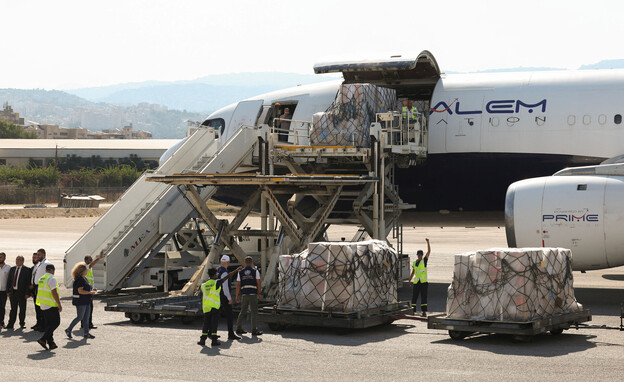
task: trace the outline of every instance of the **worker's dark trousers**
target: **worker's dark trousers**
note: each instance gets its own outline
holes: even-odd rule
[[[228,333],[229,335],[233,335],[235,334],[233,328],[233,318],[232,305],[226,302],[225,303],[221,305],[221,309],[225,315],[227,320]],[[222,301],[227,301],[227,298],[222,298]]]
[[[3,326],[4,325],[5,309],[7,298],[7,292],[5,291],[0,291],[0,322]]]
[[[428,282],[417,282],[419,283],[413,284],[412,307],[415,312],[416,310],[418,297],[419,293],[421,297],[421,312],[427,312],[427,300],[428,286]]]
[[[202,333],[202,337],[206,338],[207,337],[214,339],[216,339],[218,325],[219,315],[220,310],[212,308],[209,312],[204,313],[204,317]]]
[[[54,341],[53,337],[53,333],[60,324],[60,315],[57,307],[52,307],[46,310],[42,310],[43,319],[44,323],[44,333],[41,339],[45,340],[50,346]]]
[[[38,291],[38,287],[36,284],[33,289],[33,301],[35,304],[36,322],[35,326],[42,328],[44,327],[44,317],[40,308],[36,303],[36,299]]]
[[[93,313],[93,299],[91,299],[90,305],[89,310],[90,308],[89,323],[89,329],[93,328],[94,327],[92,319]],[[81,326],[82,328],[82,325]]]

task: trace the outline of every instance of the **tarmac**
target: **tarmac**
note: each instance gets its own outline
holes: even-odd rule
[[[62,304],[61,325],[54,335],[59,348],[53,351],[43,350],[35,341],[41,335],[29,329],[34,323],[34,307],[29,299],[25,330],[1,330],[0,335],[0,381],[40,381],[43,375],[46,381],[79,380],[116,381],[152,381],[156,380],[199,381],[223,379],[272,381],[329,380],[431,380],[435,381],[488,380],[520,381],[531,380],[579,381],[620,380],[624,374],[624,332],[617,330],[620,323],[620,303],[624,301],[624,267],[584,273],[574,272],[576,299],[592,311],[594,327],[567,330],[560,336],[541,335],[528,342],[517,343],[505,335],[481,335],[458,341],[450,339],[446,332],[427,329],[425,322],[405,319],[398,320],[389,325],[347,332],[316,328],[295,327],[273,332],[262,323],[263,336],[253,337],[248,334],[239,341],[225,341],[219,348],[201,347],[196,344],[201,331],[200,320],[186,326],[179,319],[167,318],[138,325],[133,324],[121,313],[104,311],[105,297],[99,296],[95,302],[93,340],[82,340],[82,332],[76,327],[73,339],[67,339],[63,331],[76,314],[71,302],[71,290],[61,287]],[[504,228],[420,227],[404,226],[404,253],[415,254],[417,249],[426,249],[425,238],[430,238],[432,249],[428,271],[430,282],[429,303],[431,312],[444,312],[446,289],[452,276],[453,254],[480,249],[506,246]],[[64,253],[97,218],[0,219],[0,251],[7,253],[7,262],[13,266],[16,255],[24,255],[30,264],[30,255],[39,248],[45,248],[50,261],[57,266],[58,280],[62,282]],[[352,227],[332,227],[329,232],[330,240],[350,239],[356,229]],[[409,299],[412,290],[407,284],[400,291],[400,300]],[[219,331],[223,339],[227,336],[225,321],[221,320]]]

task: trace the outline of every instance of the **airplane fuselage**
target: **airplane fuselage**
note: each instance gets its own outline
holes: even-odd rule
[[[424,165],[396,170],[400,194],[405,202],[416,204],[419,211],[482,211],[503,210],[506,188],[513,182],[525,178],[548,175],[568,166],[598,164],[601,160],[624,154],[624,126],[621,121],[624,109],[617,100],[624,95],[624,70],[603,70],[599,71],[580,71],[497,73],[442,75],[436,83],[430,99],[422,100],[429,110],[421,110],[427,118],[428,137],[428,156]],[[311,121],[314,113],[325,111],[334,102],[341,80],[324,83],[297,87],[260,95],[226,107],[210,115],[205,123],[222,120],[225,140],[241,125],[262,123],[262,108],[279,103],[294,103],[293,120]]]

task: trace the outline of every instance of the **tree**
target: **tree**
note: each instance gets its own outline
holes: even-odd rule
[[[27,132],[23,130],[23,128],[14,124],[3,121],[0,120],[0,139],[37,139],[36,134],[32,132]]]

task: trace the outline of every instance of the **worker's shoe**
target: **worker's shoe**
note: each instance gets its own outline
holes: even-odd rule
[[[95,336],[89,333],[85,334],[84,335],[84,339],[94,339],[95,337]]]
[[[201,346],[205,346],[206,342],[206,338],[208,337],[205,336],[201,336],[199,341],[196,343]]]
[[[247,332],[241,329],[237,329],[236,332],[236,334],[240,335],[245,334],[247,334]]]
[[[46,341],[43,339],[38,339],[37,342],[39,344],[46,350],[48,349],[47,346]]]
[[[422,312],[422,317],[426,317],[427,316],[427,312],[422,311],[424,312]]]
[[[262,331],[258,330],[253,330],[252,333],[252,335],[257,336],[262,335],[263,333]]]
[[[66,336],[70,339],[72,339],[72,334],[70,330],[69,329],[65,329]]]
[[[233,333],[229,333],[228,338],[230,340],[239,340],[242,338],[236,335],[236,334],[232,332]]]
[[[219,346],[222,344],[220,343],[222,342],[218,341],[217,336],[213,336],[212,339],[211,345],[212,347]]]
[[[53,350],[59,347],[53,342],[52,341],[49,345],[49,350]]]

